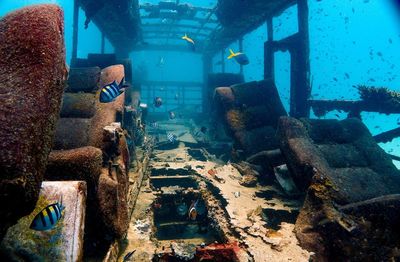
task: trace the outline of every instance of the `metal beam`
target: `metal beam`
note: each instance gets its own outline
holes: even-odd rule
[[[98,27],[99,31],[104,33],[105,36],[119,53],[125,56],[140,39],[140,16],[138,6],[138,0],[103,0],[99,1],[87,0],[76,0],[77,4],[84,10],[87,18],[86,22],[92,21]]]
[[[374,136],[373,137],[377,143],[385,143],[390,142],[394,139],[398,137],[400,137],[400,127],[393,129],[376,135]]]
[[[268,1],[251,1],[252,3],[245,1],[248,6],[241,14],[241,15],[232,21],[218,29],[211,35],[204,51],[210,54],[214,54],[223,48],[225,48],[246,34],[259,27],[269,17],[274,17],[280,15],[283,11],[297,3],[297,0],[270,0]],[[231,11],[222,9],[219,6],[218,12],[222,13]],[[249,16],[253,19],[248,19]],[[227,2],[231,0],[224,0]]]
[[[79,5],[78,0],[74,0],[73,13],[73,27],[72,54],[72,61],[75,61],[77,58],[78,40],[78,31],[79,13]],[[71,64],[73,64],[72,62]]]
[[[202,24],[205,22],[212,24],[218,24],[218,20],[214,19],[210,19],[208,22],[206,19],[202,18],[195,17],[191,18],[187,17],[182,17],[180,18],[175,15],[167,14],[160,14],[160,15],[156,17],[147,15],[141,16],[142,21],[143,20],[150,19],[161,19],[165,18],[170,19],[177,19],[181,21],[185,21],[185,20],[189,21],[193,21],[198,22],[201,24]]]
[[[394,109],[391,105],[376,103],[372,103],[368,101],[358,100],[316,100],[308,100],[307,104],[312,107],[316,116],[324,116],[327,112],[335,110],[340,110],[351,113],[351,117],[354,117],[360,114],[360,112],[375,112],[385,114],[399,114],[400,110],[395,107]]]
[[[266,22],[267,26],[267,36],[268,34],[267,41],[264,45],[264,78],[266,79],[271,78],[269,79],[274,79],[274,72],[275,66],[274,55],[274,51],[272,46],[273,40],[273,21],[272,17],[268,17]]]
[[[238,42],[239,48],[239,52],[242,52],[243,54],[243,38],[239,38]],[[240,74],[243,74],[243,65],[240,64]]]
[[[168,45],[169,40],[172,36],[171,37],[172,26],[178,21],[177,19],[173,19],[173,20],[170,24],[167,31],[168,36],[167,36],[166,40],[165,45]]]
[[[153,29],[151,28],[159,29],[165,27],[171,26],[173,28],[189,29],[193,29],[196,30],[200,28],[204,31],[212,31],[216,28],[214,27],[208,27],[204,26],[204,27],[192,25],[184,24],[174,24],[172,25],[160,23],[150,23],[152,24],[146,23],[148,24],[142,24],[142,28],[147,29]]]
[[[388,152],[389,157],[393,158],[391,159],[393,160],[400,161],[400,157],[395,155],[389,154]]]
[[[158,4],[151,4],[147,3],[145,4],[141,4],[139,8],[145,10],[149,10],[149,12],[155,10],[177,10],[178,8],[175,8],[177,7],[179,6],[179,2],[178,1],[175,5],[176,7],[174,8],[173,7],[169,8],[160,8]],[[190,8],[196,11],[203,12],[208,12],[214,9],[210,8],[202,7],[195,6],[197,7],[192,7]]]
[[[207,16],[205,20],[206,20],[197,31],[195,34],[196,38],[200,33],[200,31],[204,28],[205,24],[207,24],[209,20],[211,20],[212,15],[215,13],[216,7],[214,7],[214,8],[210,10],[208,15]]]
[[[152,40],[157,39],[158,41],[162,41],[166,40],[167,36],[166,35],[162,36],[156,35],[149,35],[143,37],[143,41],[146,42],[149,40]],[[179,43],[184,43],[184,41],[180,38],[184,35],[180,34],[171,35],[169,41],[173,40],[174,41],[179,41]],[[206,39],[207,38],[199,38],[201,39],[196,39],[196,48],[202,45]]]
[[[154,34],[160,36],[160,35],[162,36],[175,34],[180,36],[180,37],[184,36],[185,33],[189,33],[190,32],[180,31],[175,31],[157,30],[151,31],[147,30],[142,33],[144,38],[146,38],[146,35]],[[205,38],[209,36],[208,34],[198,34],[197,36]]]
[[[200,48],[197,48],[196,51],[194,51],[189,48],[185,45],[175,45],[171,44],[167,45],[157,44],[148,44],[150,45],[145,45],[135,46],[133,49],[133,51],[171,51],[182,52],[197,53],[201,53],[201,52]]]
[[[297,0],[298,16],[298,26],[299,30],[298,35],[299,35],[295,53],[291,51],[291,64],[293,65],[291,73],[291,82],[293,93],[291,91],[291,96],[294,95],[292,102],[290,112],[292,117],[309,117],[310,113],[310,107],[307,102],[311,94],[310,78],[309,45],[309,15],[308,0]]]

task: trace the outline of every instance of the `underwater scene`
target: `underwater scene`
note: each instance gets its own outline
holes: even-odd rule
[[[328,261],[400,261],[400,1],[396,0],[0,0],[0,205],[0,261],[193,261],[239,262]]]

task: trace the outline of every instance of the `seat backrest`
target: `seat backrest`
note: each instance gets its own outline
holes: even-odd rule
[[[15,224],[18,219],[30,213],[33,209],[38,199],[40,187],[53,141],[55,126],[58,116],[67,73],[65,62],[65,55],[63,17],[61,8],[55,5],[35,5],[22,8],[0,18],[0,140],[0,202],[1,206],[0,215],[0,242],[9,226]]]
[[[280,99],[277,89],[274,83],[271,79],[260,81],[256,81],[234,85],[228,88],[224,87],[217,88],[215,92],[214,101],[218,112],[225,116],[225,120],[228,128],[228,132],[232,134],[239,131],[247,131],[261,127],[270,126],[275,129],[277,125],[280,116],[286,116],[287,114]]]
[[[214,96],[214,105],[217,122],[222,122],[225,128],[226,134],[233,138],[235,142],[234,148],[238,149],[243,149],[248,156],[263,150],[267,150],[276,149],[279,145],[275,135],[277,125],[279,117],[287,115],[279,96],[277,89],[272,79],[268,79],[261,81],[255,81],[242,84],[237,84],[230,87],[222,87],[216,88]]]
[[[101,87],[114,81],[120,82],[124,75],[124,67],[121,65],[114,65],[101,70],[97,67],[91,68],[76,68],[71,70],[71,74],[69,78],[67,92],[64,94],[62,108],[57,126],[54,146],[53,149],[58,150],[72,149],[87,146],[93,146],[101,149],[103,142],[103,128],[108,125],[114,122],[121,122],[124,109],[124,94],[121,94],[113,103],[100,103],[99,99]]]
[[[363,123],[359,119],[331,120],[317,120],[303,119],[299,120],[288,117],[282,117],[279,122],[278,134],[281,142],[281,148],[294,175],[297,184],[306,189],[318,175],[329,180],[335,190],[334,198],[338,203],[347,204],[389,194],[400,193],[400,174],[390,158],[379,146]]]

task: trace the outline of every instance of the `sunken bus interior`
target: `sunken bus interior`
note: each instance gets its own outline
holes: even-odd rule
[[[130,257],[145,260],[150,253],[153,261],[240,261],[263,258],[264,252],[274,258],[288,255],[292,251],[306,260],[310,258],[320,261],[379,259],[389,260],[398,257],[399,234],[400,176],[392,161],[400,158],[383,151],[377,143],[391,141],[400,135],[400,127],[372,136],[362,121],[362,112],[400,113],[400,95],[385,88],[358,86],[360,100],[319,100],[311,98],[309,27],[308,0],[220,0],[212,7],[197,6],[179,1],[161,1],[157,3],[140,3],[136,0],[74,0],[71,68],[66,76],[62,76],[64,61],[57,56],[54,86],[45,86],[54,92],[54,104],[49,105],[48,111],[55,112],[44,132],[46,153],[38,161],[38,178],[31,182],[24,174],[7,171],[12,181],[28,181],[33,193],[20,194],[24,189],[4,186],[3,201],[27,204],[17,212],[9,204],[1,214],[0,237],[5,239],[0,249],[5,258],[14,259],[30,253],[17,241],[18,227],[28,223],[23,218],[17,228],[11,228],[21,217],[29,215],[36,203],[43,209],[45,201],[39,196],[40,184],[44,179],[43,187],[60,186],[48,181],[85,181],[74,185],[77,199],[85,203],[75,210],[84,231],[78,234],[76,260],[115,261],[132,250]],[[202,77],[200,81],[164,81],[146,78],[146,72],[135,59],[130,59],[130,53],[141,51],[176,51],[201,56]],[[225,73],[225,54],[230,44],[237,43],[243,54],[243,37],[263,24],[267,26],[263,57],[264,80],[245,82],[242,64],[236,73]],[[275,83],[275,54],[282,51],[290,54],[290,92],[288,113],[284,108]],[[80,42],[78,28],[82,20],[86,28],[95,24],[101,33],[101,52],[82,58],[78,56]],[[279,40],[275,40],[273,19],[292,6],[297,9],[298,32]],[[112,104],[102,104],[97,100],[102,88],[115,80],[124,78],[128,87]],[[159,108],[150,104],[160,91],[178,94],[163,99],[183,112],[172,118],[167,106]],[[310,119],[311,111],[318,117],[334,110],[347,112],[347,119]],[[215,72],[212,61],[222,52],[220,73]],[[195,39],[195,49],[189,47],[181,39],[186,34]],[[114,48],[114,54],[105,54],[106,38]],[[25,81],[38,81],[43,79],[31,79],[27,72]],[[84,10],[84,17],[79,18],[80,10]],[[17,70],[18,66],[10,62],[10,66]],[[9,121],[10,126],[22,123]],[[29,244],[31,239],[20,238]]]

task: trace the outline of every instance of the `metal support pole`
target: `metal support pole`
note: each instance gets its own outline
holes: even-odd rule
[[[298,24],[299,26],[298,43],[296,47],[297,50],[294,50],[297,62],[295,76],[290,77],[296,79],[296,83],[291,83],[296,86],[291,88],[295,91],[294,104],[294,108],[291,108],[291,112],[294,117],[309,117],[310,112],[310,108],[308,104],[308,100],[311,94],[310,79],[309,46],[309,31],[308,16],[309,12],[307,0],[297,0],[298,14]]]
[[[77,58],[78,40],[78,32],[79,14],[79,7],[78,0],[74,0],[73,15],[73,29],[72,54],[71,65],[72,67]]]
[[[264,78],[267,79],[269,78],[274,79],[274,66],[275,68],[274,61],[274,51],[272,47],[273,35],[273,18],[269,17],[266,22],[267,22],[267,37],[268,35],[267,41],[264,45]]]
[[[241,38],[238,40],[239,44],[239,52],[243,52],[243,38]],[[240,65],[240,74],[243,74],[243,65]]]

